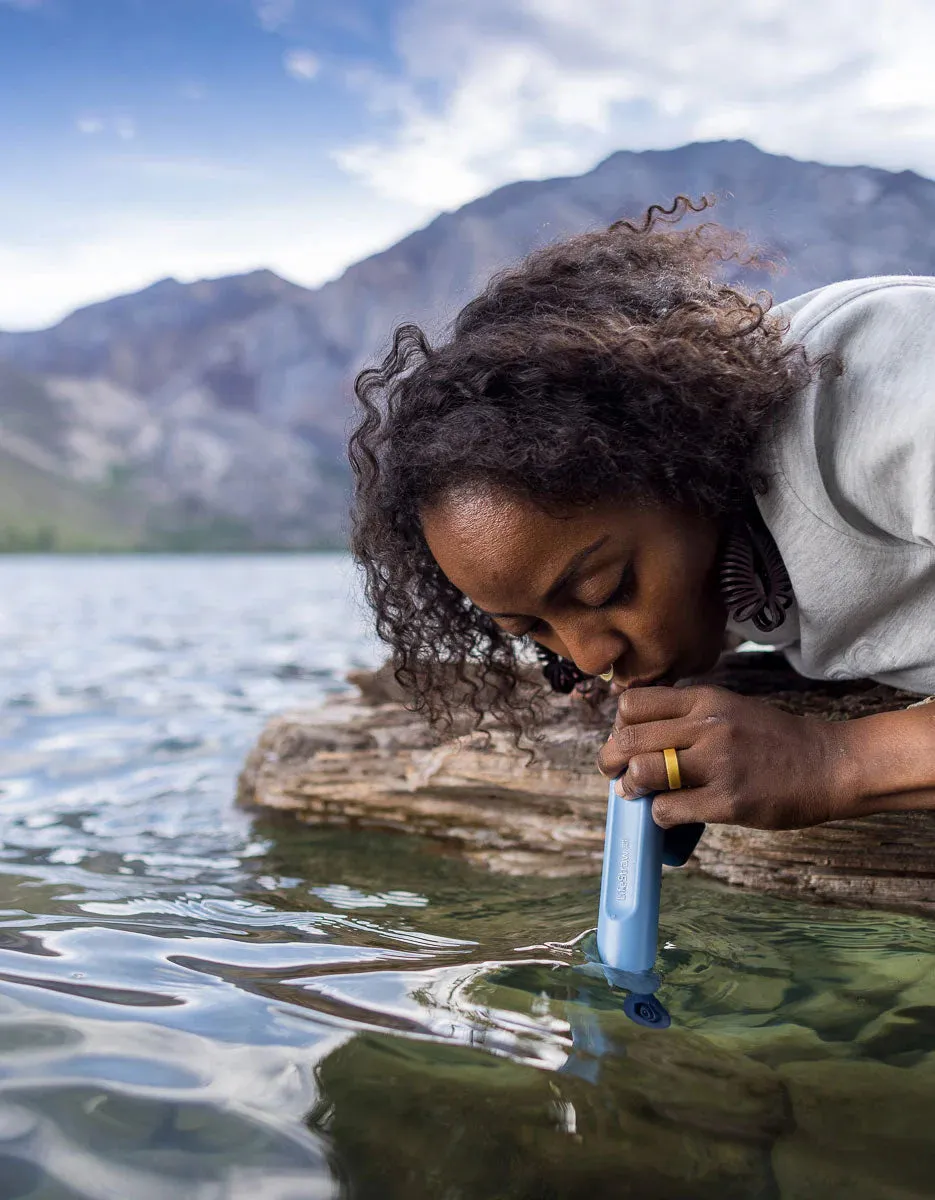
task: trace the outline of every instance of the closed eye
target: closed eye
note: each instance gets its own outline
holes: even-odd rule
[[[539,619],[529,619],[525,627],[520,630],[508,628],[503,624],[503,618],[496,622],[500,629],[510,637],[519,638],[547,635],[550,631],[550,627],[547,622]],[[517,618],[506,618],[512,621],[521,619]]]
[[[602,610],[630,603],[634,597],[636,589],[635,571],[632,563],[627,563],[617,583],[610,594],[602,601],[596,604],[586,604],[585,606],[593,610]],[[521,631],[507,629],[500,625],[509,636],[520,638],[532,636],[540,640],[551,631],[549,623],[540,619],[533,619],[529,625]],[[499,621],[520,619],[506,614],[487,614],[487,616],[492,616]]]
[[[628,563],[625,567],[618,583],[609,596],[599,604],[591,606],[599,610],[605,609],[629,603],[635,594],[635,573],[632,563]]]

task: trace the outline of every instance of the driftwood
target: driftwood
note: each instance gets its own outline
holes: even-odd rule
[[[612,700],[597,710],[575,697],[550,698],[535,762],[515,749],[507,732],[493,727],[437,744],[422,719],[408,711],[391,674],[385,669],[351,675],[357,694],[334,698],[319,711],[287,713],[269,723],[247,761],[238,786],[240,803],[287,811],[311,824],[367,827],[422,835],[496,871],[558,875],[598,871],[600,867],[607,786],[595,769],[595,756],[612,718]],[[692,861],[697,869],[728,883],[779,893],[856,904],[935,912],[935,814],[908,813],[834,822],[813,829],[767,832],[724,826],[709,827]],[[842,719],[904,707],[918,697],[868,682],[817,684],[797,676],[777,653],[728,653],[707,681],[760,697],[789,711]]]

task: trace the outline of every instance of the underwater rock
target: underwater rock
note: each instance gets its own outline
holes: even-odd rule
[[[442,1042],[393,1040],[381,1033],[352,1038],[322,1062],[318,1077],[322,1099],[307,1120],[311,1129],[327,1137],[350,1195],[385,1200],[424,1200],[453,1195],[468,1200],[556,1200],[621,1200],[625,1197],[671,1200],[774,1200],[777,1194],[772,1178],[771,1152],[778,1139],[793,1134],[783,1082],[777,1073],[674,1028],[663,1035],[632,1026],[620,1012],[601,1014],[614,1040],[614,1053],[593,1060],[600,1086],[574,1072],[546,1071],[500,1058],[486,1065],[472,1048]],[[584,1004],[581,1016],[593,1018],[593,1010]]]
[[[847,1196],[852,1200],[919,1200],[931,1196],[935,1154],[930,1136],[935,1115],[935,1063],[931,1054],[909,1067],[889,1065],[883,1062],[846,1062],[838,1060],[790,1063],[777,1069],[788,1095],[793,1131],[778,1138],[771,1154],[775,1176],[783,1200],[811,1200],[816,1196]]]
[[[377,671],[350,674],[357,693],[333,697],[318,711],[285,713],[269,722],[245,764],[237,795],[241,804],[290,812],[309,824],[390,830],[425,836],[473,861],[498,871],[559,876],[600,870],[606,807],[606,783],[595,769],[595,758],[612,720],[613,702],[554,695],[545,701],[542,736],[533,760],[514,746],[509,732],[492,724],[437,742],[421,717],[407,710],[404,697],[387,666]],[[851,904],[935,912],[935,813],[890,813],[793,831],[762,831],[730,826],[709,826],[692,861],[695,868],[728,883],[776,893]],[[729,652],[705,681],[758,697],[791,712],[841,720],[904,707],[919,697],[867,681],[815,682],[798,676],[779,654],[765,652]]]

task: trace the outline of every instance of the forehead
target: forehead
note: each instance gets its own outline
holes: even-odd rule
[[[593,510],[573,510],[565,515],[548,514],[521,496],[497,491],[473,491],[448,495],[423,514],[423,527],[430,551],[449,581],[481,608],[494,612],[528,611],[531,601],[542,596],[571,557],[607,526],[608,516]]]

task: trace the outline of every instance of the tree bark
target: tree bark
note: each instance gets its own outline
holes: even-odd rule
[[[351,675],[357,694],[334,698],[318,711],[286,713],[270,722],[249,757],[239,781],[240,803],[289,812],[311,824],[367,827],[421,835],[496,871],[558,875],[600,871],[607,784],[595,769],[595,757],[612,719],[613,703],[558,696],[548,698],[534,759],[515,748],[507,732],[492,725],[437,743],[422,718],[410,712],[388,668]],[[809,829],[777,832],[726,826],[709,826],[692,861],[694,868],[728,883],[771,892],[860,905],[935,912],[935,813],[902,813],[835,822]],[[817,683],[798,676],[778,653],[727,653],[707,681],[752,695],[790,711],[838,720],[904,707],[918,697],[869,682]]]

